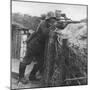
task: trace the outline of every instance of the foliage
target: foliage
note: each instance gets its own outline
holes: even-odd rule
[[[12,16],[12,23],[13,21],[22,25],[25,27],[26,27],[35,31],[37,27],[40,22],[40,18],[36,16],[30,16],[26,14],[22,15],[24,14],[17,13],[13,13]]]

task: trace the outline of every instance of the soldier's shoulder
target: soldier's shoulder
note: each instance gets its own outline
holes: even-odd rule
[[[37,31],[41,28],[42,30],[45,26],[46,28],[46,22],[44,20],[40,22],[38,26]]]
[[[39,23],[42,25],[44,25],[46,23],[45,20],[43,20]]]

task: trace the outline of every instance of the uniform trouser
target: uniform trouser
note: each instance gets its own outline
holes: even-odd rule
[[[42,55],[34,57],[36,58],[37,65],[36,63],[33,68],[29,77],[30,78],[31,77],[35,77],[37,71],[39,71],[41,74],[44,70],[43,71],[44,67],[43,64],[44,66],[44,60]],[[25,70],[27,65],[29,65],[33,60],[33,58],[29,58],[25,57],[23,60],[23,61],[20,62],[19,69],[19,79],[23,78],[24,76]]]
[[[35,77],[37,71],[39,71],[41,75],[44,70],[44,65],[43,67],[44,63],[43,59],[39,58],[40,60],[37,61],[37,64],[35,64],[30,74],[29,79],[32,79],[30,78]]]

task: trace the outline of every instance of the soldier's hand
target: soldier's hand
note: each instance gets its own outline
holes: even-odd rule
[[[56,29],[56,25],[52,25],[49,29],[53,31]]]

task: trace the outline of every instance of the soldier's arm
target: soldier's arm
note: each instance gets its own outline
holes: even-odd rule
[[[41,21],[38,26],[35,32],[31,34],[27,40],[25,41],[27,42],[31,41],[37,34],[38,33],[40,32],[40,29],[42,21]]]
[[[38,26],[36,32],[40,34],[45,33],[47,33],[49,30],[47,26],[45,21],[43,19]]]
[[[33,33],[27,38],[26,42],[28,42],[32,40],[33,38],[34,36],[35,38],[36,32],[35,32]]]
[[[36,30],[36,32],[39,32],[40,28],[42,25],[43,22],[42,19],[38,26]]]

